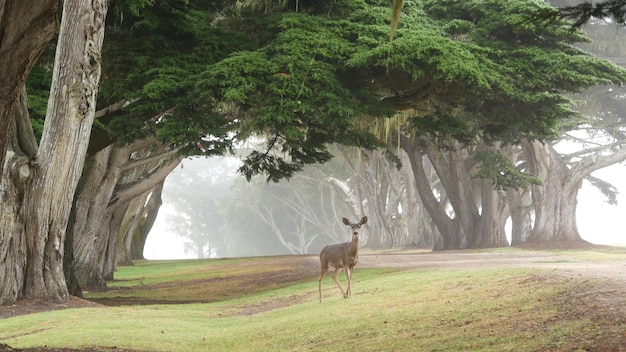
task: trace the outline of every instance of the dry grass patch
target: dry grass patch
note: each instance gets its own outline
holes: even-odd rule
[[[227,300],[263,291],[282,287],[311,278],[316,274],[317,266],[309,257],[285,256],[283,257],[266,257],[224,260],[224,259],[196,261],[139,261],[135,266],[123,267],[116,274],[116,280],[109,283],[106,291],[86,293],[86,298],[102,304],[111,306],[159,304],[204,303]]]

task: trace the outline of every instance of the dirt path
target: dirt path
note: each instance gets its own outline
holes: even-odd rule
[[[626,250],[614,249],[608,248],[597,249],[599,253],[586,256],[580,252],[527,251],[497,253],[465,250],[455,251],[419,253],[404,252],[379,253],[373,254],[361,253],[355,273],[364,268],[402,268],[420,270],[438,270],[481,269],[510,267],[543,269],[546,276],[558,276],[568,278],[601,279],[596,286],[599,291],[613,293],[618,300],[623,298],[624,302],[614,302],[626,307]],[[317,255],[308,256],[287,256],[269,257],[263,261],[265,266],[287,266],[295,269],[290,271],[282,271],[265,275],[253,275],[245,280],[246,285],[263,289],[279,280],[284,284],[308,279],[317,275],[319,271],[319,259]],[[57,304],[34,300],[24,300],[8,306],[0,306],[0,319],[44,311],[70,308],[93,307],[101,304],[117,305],[149,304],[155,302],[141,302],[134,298],[125,298],[118,302],[94,302],[72,296],[68,304]],[[610,296],[602,300],[614,300]],[[204,301],[214,301],[205,297]],[[604,253],[610,258],[603,258]]]
[[[612,256],[611,260],[593,259],[585,259],[581,256],[545,251],[537,252],[533,251],[523,252],[501,253],[458,251],[452,252],[380,254],[370,254],[360,255],[358,268],[367,268],[385,267],[394,268],[408,268],[428,270],[447,269],[481,269],[506,267],[533,268],[551,270],[556,274],[563,276],[572,277],[580,276],[590,278],[608,279],[626,284],[626,253],[621,259],[619,254]]]

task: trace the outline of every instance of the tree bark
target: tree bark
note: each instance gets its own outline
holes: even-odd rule
[[[407,239],[407,245],[420,248],[433,248],[435,243],[435,236],[431,224],[431,220],[426,211],[421,203],[415,179],[408,154],[404,150],[400,150],[400,155],[403,165],[401,172],[403,176],[406,195],[406,202],[402,204],[402,212],[404,216],[404,221],[406,221]]]
[[[66,303],[69,297],[63,270],[64,241],[74,194],[82,171],[94,117],[100,72],[100,50],[102,46],[107,8],[107,0],[94,0],[90,3],[77,0],[65,0],[53,74],[53,81],[41,143],[37,156],[37,163],[25,193],[25,231],[27,247],[27,257],[26,280],[24,290],[26,297]]]
[[[121,246],[118,246],[118,251],[116,260],[118,265],[132,265],[134,260],[139,260],[144,259],[143,253],[146,240],[158,214],[159,209],[162,204],[162,198],[161,198],[164,182],[164,180],[156,185],[153,189],[145,193],[140,197],[136,198],[130,208],[125,217],[120,234],[122,237]]]
[[[584,179],[594,171],[608,166],[626,159],[626,148],[618,148],[620,144],[612,146],[614,150],[611,154],[603,155],[603,148],[595,154],[582,158],[579,162],[572,163],[568,166],[551,144],[547,143],[525,141],[521,144],[529,164],[529,172],[539,176],[544,182],[543,186],[536,185],[532,186],[532,197],[536,215],[533,229],[527,242],[540,241],[562,241],[585,242],[579,234],[576,221],[577,195]]]
[[[75,223],[69,235],[74,238],[74,267],[79,286],[85,288],[101,288],[106,286],[106,280],[112,278],[119,258],[118,249],[125,244],[126,231],[122,227],[128,208],[132,211],[131,202],[145,194],[164,181],[167,176],[179,163],[181,159],[177,149],[171,150],[151,138],[124,145],[112,145],[98,152],[89,162],[82,179],[72,211],[75,215]]]
[[[466,161],[465,151],[458,148],[451,150],[438,150],[434,144],[424,140],[419,147],[417,142],[406,136],[401,136],[401,146],[408,154],[422,202],[433,220],[442,237],[442,241],[435,243],[434,250],[494,247],[508,246],[505,230],[505,224],[509,214],[505,196],[496,190],[489,180],[473,180],[470,173],[473,165]],[[439,201],[433,193],[432,185],[424,170],[421,149],[425,152],[434,168],[454,212],[454,216],[449,216],[446,211],[446,203],[442,194]]]
[[[422,154],[415,140],[410,137],[401,135],[401,147],[407,154],[409,158],[414,177],[421,201],[439,232],[441,237],[440,241],[436,240],[433,249],[438,250],[461,248],[466,241],[465,235],[462,231],[459,224],[458,219],[449,217],[440,203],[433,193],[430,177],[426,173]]]
[[[102,240],[99,236],[103,222],[103,216],[110,200],[117,180],[111,170],[115,168],[115,161],[124,157],[114,155],[115,146],[111,145],[99,152],[90,159],[85,168],[72,210],[74,221],[68,228],[68,237],[73,238],[73,245],[71,249],[73,253],[73,267],[79,286],[83,288],[94,287],[103,287],[105,283],[104,279],[97,274],[101,271],[96,267],[89,267],[99,262],[95,259],[89,261],[85,258],[97,257],[103,250]]]
[[[507,199],[511,215],[511,246],[516,246],[526,242],[532,230],[533,223],[531,214],[534,210],[531,197],[530,190],[515,190],[511,189],[507,191]]]
[[[454,249],[466,248],[472,244],[476,235],[477,225],[480,219],[480,214],[477,202],[474,198],[470,175],[465,165],[465,160],[462,154],[462,150],[457,147],[453,150],[445,151],[438,150],[433,143],[427,142],[426,153],[438,176],[453,209],[455,218],[458,222],[463,234],[463,240],[459,248]]]
[[[31,127],[28,118],[28,114],[25,91],[23,90],[14,111],[16,115],[10,128],[11,142],[8,146],[5,173],[0,181],[0,305],[10,304],[23,297],[23,286],[27,261],[26,254],[26,241],[23,231],[24,218],[23,209],[24,194],[31,172],[31,160],[20,148],[19,137],[28,133],[19,129],[24,126]]]
[[[470,248],[480,248],[505,247],[509,245],[506,237],[505,228],[505,224],[509,214],[508,204],[503,194],[495,190],[491,181],[483,179],[478,181],[481,192],[481,214],[473,237],[473,241]]]
[[[42,0],[35,5],[31,2],[20,0],[0,0],[0,175],[4,174],[5,161],[11,138],[10,132],[14,119],[14,112],[18,98],[25,86],[26,78],[50,40],[54,37],[57,29],[57,0]]]
[[[578,232],[576,221],[576,210],[577,194],[582,182],[579,178],[571,179],[567,165],[561,159],[550,143],[524,142],[523,147],[529,162],[529,172],[539,176],[544,182],[544,186],[536,185],[532,186],[532,197],[536,215],[533,229],[527,241],[583,241]]]

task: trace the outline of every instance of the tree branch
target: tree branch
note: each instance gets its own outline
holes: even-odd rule
[[[137,97],[136,99],[128,100],[127,99],[121,100],[95,112],[95,118],[97,119],[102,117],[110,113],[121,110],[123,108],[139,100]]]

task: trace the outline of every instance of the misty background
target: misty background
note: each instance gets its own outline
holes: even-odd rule
[[[178,168],[168,176],[163,192],[163,205],[147,240],[144,252],[145,259],[184,259],[289,254],[317,254],[325,244],[348,241],[350,237],[349,231],[337,220],[343,217],[354,217],[347,208],[340,214],[330,214],[331,209],[323,209],[326,201],[340,202],[347,200],[344,193],[342,198],[333,200],[330,194],[324,194],[324,189],[332,185],[334,177],[349,177],[338,172],[346,162],[336,157],[328,164],[311,167],[288,182],[268,183],[262,178],[255,178],[249,183],[236,171],[240,163],[238,157],[186,158]],[[617,205],[611,205],[602,193],[585,180],[579,193],[577,213],[578,227],[582,238],[594,244],[618,245],[626,243],[626,196],[622,193],[617,194]],[[626,189],[625,167],[622,163],[596,171],[593,175],[613,184],[618,190]],[[373,236],[370,226],[366,225],[363,235],[365,245]],[[404,243],[405,246],[416,246],[416,243]],[[302,212],[313,212],[303,217]]]
[[[341,223],[341,216],[354,220],[366,214],[373,220],[364,227],[361,244],[371,248],[409,247],[430,249],[439,236],[417,197],[415,201],[406,196],[409,182],[414,182],[408,161],[404,160],[404,168],[396,169],[391,160],[380,151],[370,151],[334,146],[334,158],[326,164],[310,166],[287,182],[267,183],[263,177],[256,177],[250,182],[236,172],[240,164],[239,158],[233,156],[187,159],[167,178],[162,195],[163,204],[145,245],[144,256],[148,259],[171,259],[250,256],[286,254],[317,254],[326,244],[349,241],[349,232]],[[626,196],[619,191],[626,190],[625,166],[622,162],[592,173],[593,185],[586,179],[578,193],[577,218],[578,229],[582,239],[595,244],[626,245]],[[578,127],[564,133],[556,148],[563,155],[608,144],[609,136],[593,132],[594,123],[614,124],[621,132],[620,118],[626,110],[626,88],[601,86],[593,88],[573,98],[582,114],[590,118],[588,124],[578,120]],[[580,46],[584,49],[623,66],[626,53],[623,37],[626,29],[607,22],[595,21],[584,28],[594,41]],[[434,181],[434,194],[440,198],[444,190],[438,189]],[[372,214],[355,213],[355,209],[368,209]],[[411,214],[401,207],[410,203]],[[383,187],[389,190],[385,193],[375,191]],[[510,244],[510,229],[506,228],[508,239]],[[436,182],[436,172],[429,175]]]

